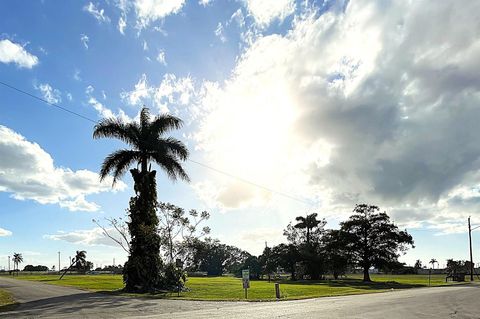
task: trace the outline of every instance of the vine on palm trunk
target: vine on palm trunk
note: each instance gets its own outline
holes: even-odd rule
[[[172,137],[163,137],[166,133],[172,130],[181,128],[183,122],[175,116],[164,114],[157,116],[152,120],[148,108],[142,108],[139,121],[126,123],[120,119],[112,118],[105,119],[95,126],[93,138],[101,138],[106,137],[119,139],[129,145],[132,149],[124,149],[113,152],[105,158],[100,173],[101,181],[112,172],[114,184],[135,163],[138,167],[130,170],[134,181],[135,196],[130,199],[130,207],[128,211],[130,219],[128,226],[131,238],[129,256],[124,268],[124,274],[125,290],[131,292],[150,292],[164,289],[165,285],[163,264],[160,255],[160,243],[161,239],[157,232],[159,222],[155,209],[157,205],[156,180],[156,171],[151,171],[151,162],[157,163],[173,182],[179,178],[189,182],[189,177],[180,163],[187,159],[189,154],[188,150],[182,142]]]

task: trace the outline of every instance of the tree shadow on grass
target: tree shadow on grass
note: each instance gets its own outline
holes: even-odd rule
[[[394,281],[376,282],[365,282],[359,279],[343,279],[339,280],[323,280],[309,281],[305,280],[297,281],[281,281],[281,284],[312,285],[319,285],[323,286],[340,288],[343,287],[348,288],[352,288],[364,290],[378,290],[401,289],[406,289],[424,287],[428,285],[420,284],[415,284],[399,283]]]
[[[112,296],[120,296],[127,297],[156,299],[171,299],[172,296],[178,294],[175,292],[165,291],[154,293],[130,293],[123,290],[125,289],[120,289],[116,290],[108,290],[96,291],[96,293],[99,293]]]

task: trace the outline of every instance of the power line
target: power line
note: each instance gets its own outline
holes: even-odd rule
[[[59,105],[54,103],[52,103],[42,98],[32,94],[10,85],[1,81],[0,80],[0,84],[6,87],[33,98],[41,101],[49,105],[57,108],[69,113],[77,116],[83,119],[94,123],[98,123],[98,121],[96,121],[85,116],[70,110]]]
[[[186,159],[193,163],[221,174],[240,181],[247,184],[263,189],[270,192],[296,201],[304,204],[308,206],[313,206],[313,204],[285,193],[277,191],[267,187],[248,180],[234,175],[224,171],[215,168],[202,163],[191,159]],[[98,125],[99,122],[81,114],[70,110],[55,103],[52,103],[40,97],[8,84],[4,82],[0,81],[0,84],[19,93],[23,94],[30,97],[57,108],[70,114]]]
[[[212,167],[194,160],[188,159],[188,161],[192,162],[198,165],[202,166],[206,168],[227,176],[238,180],[245,183],[268,191],[288,198],[296,201],[300,202],[309,206],[312,206],[312,204],[305,201],[282,192],[276,191],[272,189],[262,185],[258,184],[237,176],[233,175],[229,173]]]

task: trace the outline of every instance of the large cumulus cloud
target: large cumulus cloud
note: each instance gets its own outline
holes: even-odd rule
[[[415,1],[367,1],[357,0],[322,13],[313,8],[307,9],[295,17],[291,30],[285,35],[260,36],[243,52],[231,77],[223,85],[206,87],[201,124],[195,136],[198,147],[215,166],[267,185],[308,194],[309,189],[322,194],[320,204],[324,209],[335,207],[343,211],[358,202],[372,202],[384,207],[405,224],[442,221],[444,225],[473,211],[474,203],[479,202],[480,134],[480,59],[480,22],[476,15],[480,8],[479,1],[443,1],[439,2]],[[255,196],[243,191],[244,196]]]
[[[74,171],[68,168],[56,167],[51,156],[37,144],[29,141],[19,134],[8,128],[0,125],[0,191],[11,193],[13,198],[21,200],[33,200],[41,204],[58,204],[72,211],[96,211],[100,208],[96,203],[87,201],[85,196],[102,192],[115,191],[123,189],[127,186],[122,182],[113,189],[111,177],[100,184],[98,174],[88,170],[80,170]]]

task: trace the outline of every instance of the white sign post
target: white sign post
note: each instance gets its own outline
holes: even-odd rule
[[[245,291],[245,299],[247,299],[247,292],[248,288],[250,288],[249,271],[249,269],[245,269],[247,270],[242,270],[242,279],[243,287]]]

